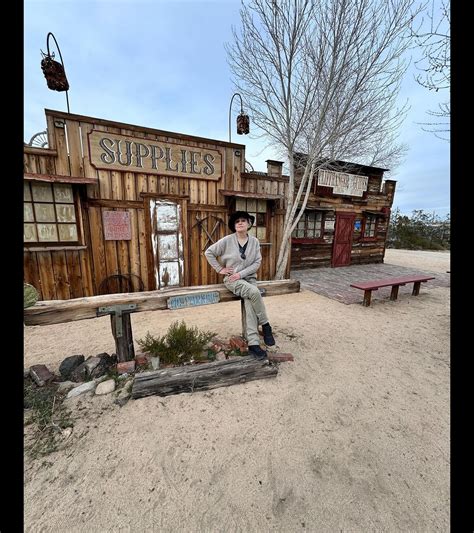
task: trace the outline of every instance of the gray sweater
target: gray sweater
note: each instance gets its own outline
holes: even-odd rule
[[[262,259],[259,240],[255,236],[248,235],[248,241],[245,253],[246,259],[244,260],[240,257],[239,245],[236,232],[224,237],[206,249],[205,254],[207,261],[218,273],[224,268],[234,267],[234,273],[240,273],[241,279],[248,278],[256,279],[256,273],[261,263]],[[220,262],[217,259],[219,256]]]

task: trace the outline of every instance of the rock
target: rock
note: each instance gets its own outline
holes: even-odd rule
[[[218,361],[222,361],[226,359],[226,354],[222,351],[218,351],[220,352],[216,353],[216,360]]]
[[[47,383],[53,380],[55,376],[49,370],[45,365],[32,365],[29,370],[30,375],[37,385],[40,387],[44,386]]]
[[[108,394],[114,391],[115,389],[115,382],[112,378],[111,380],[104,381],[98,385],[95,391],[96,396],[97,395],[101,395]]]
[[[95,378],[103,375],[107,373],[112,366],[116,364],[117,360],[116,356],[111,356],[105,352],[97,355],[94,359],[99,359],[98,363],[90,372],[90,377]]]
[[[132,361],[128,361],[122,362],[117,364],[117,373],[120,374],[134,372],[135,368],[135,360],[130,360]]]
[[[65,381],[58,384],[58,392],[64,392],[64,393],[68,392],[72,389],[78,386],[78,384],[74,382],[70,381]]]
[[[71,374],[80,364],[84,362],[84,355],[73,355],[64,359],[61,363],[59,369],[60,374],[66,379],[69,380]]]
[[[160,359],[157,355],[156,357],[151,357],[150,359],[153,370],[155,370],[159,369],[160,365]]]
[[[86,382],[76,387],[69,392],[67,396],[67,399],[71,398],[76,397],[86,392],[94,390],[97,384],[93,381],[89,381],[91,382]]]

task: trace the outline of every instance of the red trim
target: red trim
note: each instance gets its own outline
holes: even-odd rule
[[[293,238],[292,236],[291,243],[294,244],[327,244],[325,240],[322,238]]]

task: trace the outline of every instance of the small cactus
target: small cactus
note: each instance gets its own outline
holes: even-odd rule
[[[24,308],[26,308],[34,305],[38,300],[39,295],[35,287],[27,283],[24,283]]]

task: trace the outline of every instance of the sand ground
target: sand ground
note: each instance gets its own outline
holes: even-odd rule
[[[450,353],[449,349],[450,289],[437,288],[365,308],[358,304],[346,305],[308,291],[265,299],[280,351],[293,353],[295,361],[280,364],[277,378],[199,392],[131,400],[122,408],[113,403],[113,395],[94,397],[90,393],[68,401],[76,423],[72,434],[61,449],[41,459],[25,459],[25,532],[285,532],[449,531],[450,527],[450,410]],[[108,317],[65,324],[25,327],[25,367],[42,362],[56,372],[62,359],[72,354],[94,355],[115,350]],[[240,305],[236,302],[172,311],[158,311],[131,315],[135,340],[147,333],[163,334],[174,319],[229,337],[240,333]],[[450,271],[450,253],[387,250],[385,262],[436,272]]]

